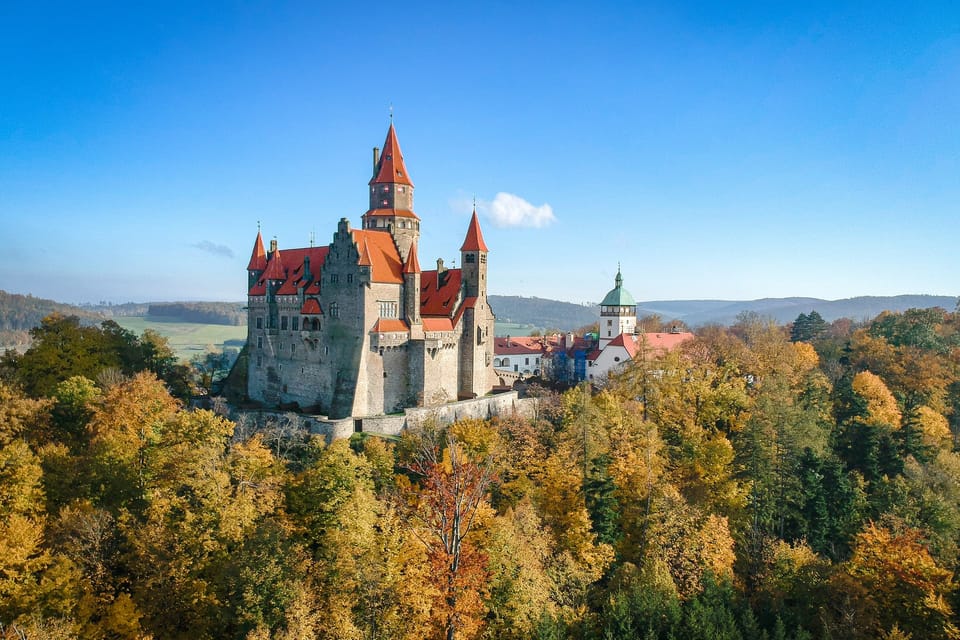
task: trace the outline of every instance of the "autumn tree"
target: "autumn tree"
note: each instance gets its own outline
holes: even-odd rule
[[[413,531],[425,547],[439,596],[434,609],[440,636],[449,640],[474,636],[479,629],[484,608],[483,596],[487,589],[486,555],[469,536],[473,528],[487,508],[485,495],[494,475],[489,459],[471,459],[452,428],[441,432],[422,432],[413,457],[406,468],[418,478],[418,485],[409,485],[403,494],[407,514],[413,526]]]

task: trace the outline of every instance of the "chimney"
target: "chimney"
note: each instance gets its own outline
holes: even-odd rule
[[[438,257],[437,262],[437,270],[438,276],[442,273],[443,273],[447,270],[444,266],[443,259]]]
[[[575,343],[575,337],[573,333],[569,332],[566,336],[567,348],[573,348],[573,347]]]
[[[377,171],[379,159],[379,151],[380,151],[378,147],[373,147],[373,174],[375,178]]]

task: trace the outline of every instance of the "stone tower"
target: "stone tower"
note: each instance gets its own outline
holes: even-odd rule
[[[607,293],[600,305],[599,338],[599,348],[604,349],[608,343],[622,333],[633,334],[636,328],[636,303],[632,296],[623,286],[622,276],[618,265],[618,270],[615,280],[615,287]]]
[[[475,209],[461,250],[461,267],[464,301],[463,332],[461,342],[461,363],[462,371],[459,395],[465,397],[475,397],[486,392],[490,387],[492,371],[494,316],[487,302],[487,256],[489,251],[484,241]]]
[[[394,126],[391,121],[382,152],[374,147],[373,176],[369,183],[369,209],[363,216],[363,229],[378,230],[388,230],[393,237],[402,260],[406,261],[411,246],[418,241],[420,220],[413,210],[413,196],[414,186],[406,169]]]

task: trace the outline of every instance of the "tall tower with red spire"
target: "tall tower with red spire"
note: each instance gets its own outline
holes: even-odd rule
[[[374,147],[373,175],[369,183],[369,208],[362,218],[362,229],[389,231],[393,237],[402,260],[406,261],[411,246],[418,241],[420,220],[413,210],[413,196],[414,186],[407,171],[394,126],[391,121],[382,151]]]
[[[465,397],[475,397],[488,392],[492,381],[493,335],[495,317],[487,301],[487,256],[489,251],[483,237],[475,208],[465,238],[460,250],[462,265],[461,270],[464,293],[463,337],[461,343],[461,386],[458,394]]]

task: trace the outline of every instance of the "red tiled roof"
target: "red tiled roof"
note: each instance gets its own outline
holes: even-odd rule
[[[645,333],[636,335],[628,334],[621,334],[611,341],[607,346],[621,346],[625,348],[633,360],[641,350],[645,340],[647,348],[656,353],[671,351],[682,343],[694,337],[692,333],[686,332],[679,333]]]
[[[358,243],[359,255],[357,264],[360,266],[365,266],[372,267],[373,265],[366,239],[360,239]]]
[[[423,317],[422,322],[424,331],[429,331],[433,332],[438,331],[453,331],[453,323],[450,318],[442,317]]]
[[[301,308],[300,313],[304,315],[323,315],[318,301],[314,298],[307,298]]]
[[[412,243],[403,270],[403,274],[411,274],[420,273],[421,270],[417,256],[417,247],[416,243]]]
[[[300,286],[305,285],[304,294],[309,295],[318,295],[320,291],[320,273],[330,248],[328,246],[307,248],[287,249],[283,251],[283,264],[296,265],[293,269],[285,268],[280,264],[281,275],[277,278],[272,278],[265,272],[249,291],[249,295],[266,295],[266,279],[282,279],[283,282],[277,291],[277,295],[297,295]],[[310,257],[311,283],[306,283],[303,279],[304,257]],[[270,264],[274,263],[271,259]]]
[[[398,319],[379,318],[370,331],[374,333],[403,332],[407,332],[409,329],[407,324],[404,320]]]
[[[543,353],[547,350],[547,341],[540,337],[519,336],[521,337],[496,337],[494,345],[496,355],[520,355],[524,354]]]
[[[402,283],[402,263],[392,236],[387,231],[365,230],[351,230],[354,242],[359,249],[364,249],[371,266],[371,279],[376,282],[387,283]],[[360,260],[365,260],[362,252]]]
[[[398,183],[413,186],[406,169],[394,126],[391,121],[378,164],[376,174],[368,184],[385,183]]]
[[[410,218],[418,220],[420,219],[413,211],[402,209],[379,208],[368,210],[362,217],[375,217],[379,216],[392,217]]]
[[[440,286],[438,287],[438,274],[436,270],[421,272],[421,316],[444,316],[451,317],[456,310],[454,306],[461,287],[462,271],[458,269],[447,269],[439,275]]]
[[[463,251],[480,251],[487,252],[489,251],[484,241],[476,212],[476,210],[474,210],[463,245],[460,250]]]
[[[250,261],[249,261],[247,269],[251,271],[256,270],[261,271],[265,269],[267,264],[266,253],[260,231],[258,230]]]
[[[263,275],[264,279],[269,280],[282,280],[286,277],[282,262],[280,249],[276,249],[268,259],[266,271]]]

